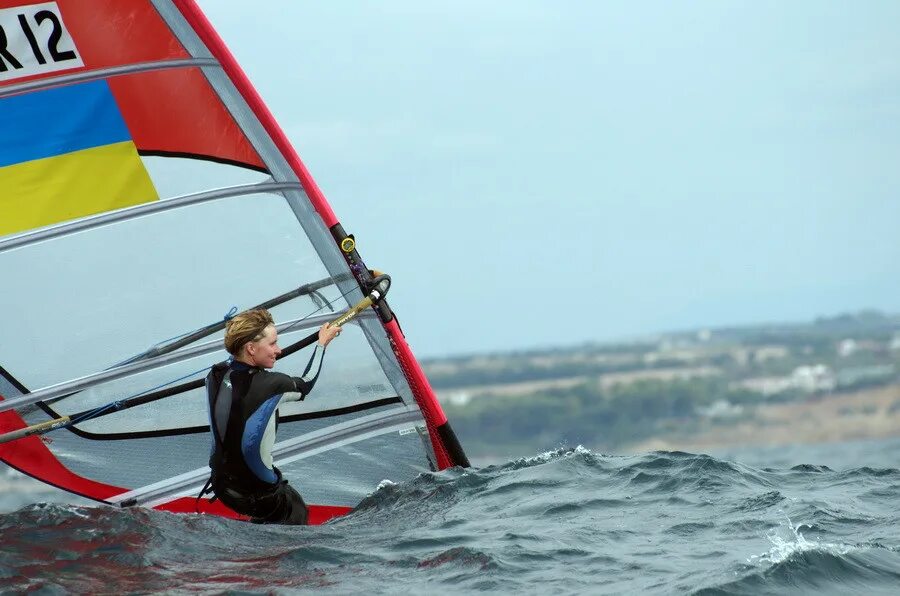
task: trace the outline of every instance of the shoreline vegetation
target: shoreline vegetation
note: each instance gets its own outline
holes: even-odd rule
[[[674,449],[694,452],[726,448],[829,442],[900,436],[900,316],[872,311],[819,318],[810,323],[746,326],[662,334],[641,341],[426,360],[423,366],[469,456],[480,460],[518,457],[577,443],[601,452],[626,453]]]

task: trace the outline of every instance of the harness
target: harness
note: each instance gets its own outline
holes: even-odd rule
[[[232,395],[230,379],[230,367],[226,361],[213,366],[205,381],[207,391],[208,407],[212,440],[211,451],[209,463],[211,470],[210,476],[197,496],[195,502],[195,512],[199,512],[199,500],[206,495],[212,493],[211,503],[219,498],[213,491],[213,481],[217,463],[224,462],[224,439],[232,403]],[[225,389],[224,396],[222,391],[223,387]]]

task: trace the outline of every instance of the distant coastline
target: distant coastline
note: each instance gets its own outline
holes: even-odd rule
[[[819,318],[812,322],[696,330],[656,336],[642,341],[427,360],[423,366],[470,457],[507,458],[578,443],[605,452],[638,452],[657,449],[696,451],[725,447],[827,442],[900,436],[900,316],[870,311]]]
[[[697,453],[728,448],[828,443],[868,439],[900,438],[900,383],[882,387],[817,396],[798,402],[762,405],[758,407],[755,418],[730,424],[721,422],[711,424],[705,429],[686,436],[677,432],[662,434],[636,443],[623,445],[622,451],[636,453],[657,450],[677,450]]]

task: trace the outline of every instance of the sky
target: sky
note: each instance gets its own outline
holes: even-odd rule
[[[869,308],[900,313],[900,35],[900,3],[869,1],[852,5],[834,1],[681,2],[515,1],[441,3],[399,0],[388,2],[198,1],[278,120],[368,264],[393,276],[390,302],[415,353],[427,357],[527,349],[630,339],[660,332],[727,325],[806,320]]]

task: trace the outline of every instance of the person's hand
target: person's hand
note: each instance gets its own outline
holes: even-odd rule
[[[323,347],[327,346],[331,341],[341,333],[342,329],[340,326],[333,326],[329,323],[326,323],[320,327],[318,338],[318,343]]]

